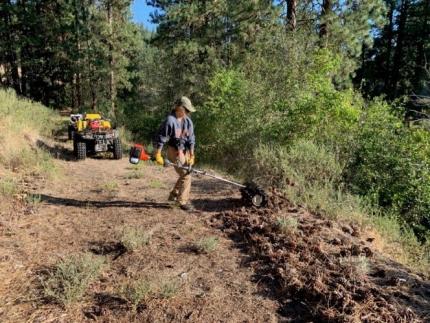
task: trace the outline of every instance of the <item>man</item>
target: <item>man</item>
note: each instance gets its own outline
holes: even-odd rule
[[[164,160],[161,154],[163,146],[167,143],[167,156],[170,161],[174,163],[178,163],[182,165],[191,166],[194,164],[195,157],[194,153],[195,139],[193,123],[190,117],[191,113],[196,111],[191,102],[187,97],[183,96],[175,102],[174,109],[162,124],[158,132],[156,139],[155,159],[158,164],[164,165]],[[175,169],[179,176],[179,178],[169,197],[169,201],[177,201],[181,209],[192,212],[193,208],[189,202],[189,198],[191,186],[191,174],[185,170],[175,167]]]

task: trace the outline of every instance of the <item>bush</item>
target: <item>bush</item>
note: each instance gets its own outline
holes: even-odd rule
[[[374,101],[363,114],[360,130],[358,134],[353,158],[345,170],[345,182],[352,192],[365,196],[375,205],[379,205],[390,211],[401,215],[400,219],[402,223],[410,225],[419,236],[424,239],[426,231],[430,229],[430,145],[430,133],[421,129],[410,129],[403,125],[402,120],[391,112],[391,108],[385,103],[381,101]]]
[[[253,158],[252,167],[248,168],[249,172],[247,175],[250,176],[257,174],[257,179],[267,185],[276,186],[280,188],[286,188],[292,184],[305,188],[315,186],[321,186],[336,183],[340,180],[342,172],[342,167],[338,162],[335,155],[329,151],[322,145],[318,145],[310,141],[300,140],[288,147],[282,146],[272,147],[265,145],[260,145],[255,149]]]

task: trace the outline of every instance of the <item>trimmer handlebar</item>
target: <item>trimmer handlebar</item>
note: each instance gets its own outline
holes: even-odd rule
[[[164,160],[164,165],[165,167],[172,166],[176,167],[180,169],[185,170],[189,173],[195,173],[201,175],[206,176],[225,182],[236,186],[242,188],[246,188],[246,186],[242,184],[232,181],[229,180],[216,175],[211,174],[203,170],[196,169],[191,165],[187,166],[173,163],[167,159]]]

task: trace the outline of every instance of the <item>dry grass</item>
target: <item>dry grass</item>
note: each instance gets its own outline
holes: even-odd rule
[[[60,123],[59,117],[52,111],[40,104],[26,100],[17,98],[13,91],[6,91],[0,90],[0,143],[2,148],[0,152],[0,162],[5,168],[15,172],[36,172],[43,175],[51,169],[45,164],[49,163],[51,167],[50,156],[36,147],[35,143],[39,136],[48,136],[52,134],[53,130],[59,127]]]

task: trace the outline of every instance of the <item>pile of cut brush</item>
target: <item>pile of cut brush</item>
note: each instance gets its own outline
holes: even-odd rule
[[[235,238],[247,254],[251,255],[250,265],[254,268],[258,282],[263,282],[264,290],[280,301],[280,314],[295,321],[343,322],[428,322],[430,318],[430,283],[399,264],[385,259],[374,250],[371,237],[366,237],[359,226],[337,223],[319,215],[312,214],[303,209],[295,207],[273,189],[266,209],[250,209],[240,208],[217,215],[215,224]]]

